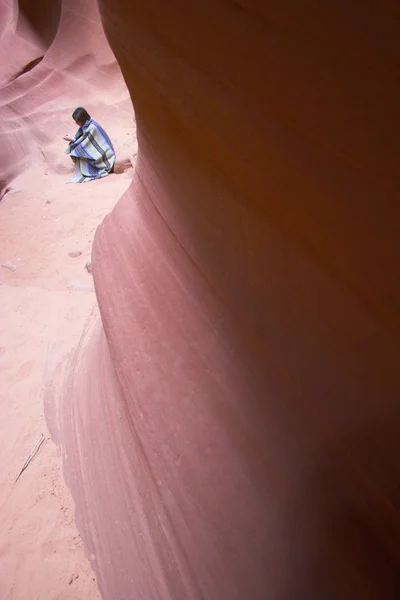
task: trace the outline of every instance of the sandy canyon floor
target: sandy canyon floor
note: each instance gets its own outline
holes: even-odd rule
[[[91,563],[96,558],[87,556],[74,520],[74,503],[63,478],[61,453],[51,439],[45,420],[44,401],[46,390],[58,365],[72,352],[79,342],[85,322],[98,310],[92,277],[85,267],[90,258],[92,241],[98,225],[128,187],[133,175],[132,165],[125,159],[119,169],[119,173],[91,183],[65,185],[69,175],[49,172],[44,163],[26,172],[12,183],[12,189],[0,202],[0,380],[0,439],[0,600],[69,600],[78,599],[93,600],[100,597]],[[46,438],[36,456],[16,483],[16,475],[41,434]],[[134,139],[133,130],[124,133],[118,145],[129,157]],[[60,154],[64,150],[60,141]]]

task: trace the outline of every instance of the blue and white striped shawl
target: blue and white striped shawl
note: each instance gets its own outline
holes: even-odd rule
[[[81,127],[78,130],[74,137],[74,141],[70,143],[66,151],[71,157],[75,164],[76,172],[75,176],[68,181],[68,183],[77,182],[77,183],[86,182],[107,176],[111,171],[114,165],[115,159],[115,152],[111,142],[107,134],[102,127],[91,118]]]

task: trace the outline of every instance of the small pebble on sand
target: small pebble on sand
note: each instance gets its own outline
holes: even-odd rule
[[[79,250],[75,250],[70,252],[69,252],[68,256],[72,258],[74,258],[78,257],[82,255],[82,252]]]
[[[85,268],[88,272],[90,275],[92,272],[91,260],[89,259],[86,261]]]

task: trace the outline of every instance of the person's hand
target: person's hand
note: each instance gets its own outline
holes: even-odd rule
[[[73,141],[73,137],[72,139],[69,135],[66,134],[63,138],[64,140],[68,142],[72,142]]]

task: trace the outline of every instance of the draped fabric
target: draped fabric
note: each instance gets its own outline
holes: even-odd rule
[[[107,176],[112,170],[115,162],[115,152],[109,137],[103,128],[91,118],[81,127],[78,130],[74,137],[74,141],[70,143],[66,151],[71,157],[75,165],[76,171],[74,177],[69,180],[68,183],[80,183],[90,181]]]

